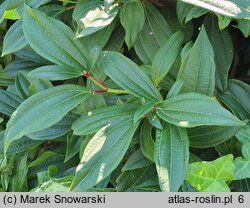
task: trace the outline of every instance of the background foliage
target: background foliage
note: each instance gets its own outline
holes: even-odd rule
[[[201,0],[156,1],[142,0],[57,0],[4,0],[0,6],[0,37],[1,41],[0,78],[0,191],[185,191],[217,192],[236,191],[250,191],[250,89],[249,85],[250,51],[250,0],[229,1]]]

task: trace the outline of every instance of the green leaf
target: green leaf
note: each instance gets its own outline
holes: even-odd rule
[[[118,192],[138,192],[137,188],[136,187],[143,183],[145,180],[151,177],[153,176],[151,175],[155,175],[155,169],[154,165],[150,165],[150,166],[143,168],[126,171],[121,174],[117,179],[117,183],[116,190]]]
[[[10,1],[11,0],[6,0],[2,2],[0,6],[0,24],[3,22],[4,18],[4,14],[7,8]]]
[[[181,25],[184,25],[186,16],[187,16],[190,11],[192,10],[193,6],[189,4],[185,4],[185,3],[181,1],[177,1],[177,5],[176,7],[177,13],[177,17]]]
[[[76,85],[64,85],[51,88],[34,95],[23,102],[16,110],[12,115],[10,119],[7,124],[7,128],[5,134],[5,147],[8,147],[11,142],[19,139],[24,135],[45,129],[60,121],[66,114],[76,106],[89,95],[88,91],[83,87]]]
[[[15,52],[23,48],[28,44],[24,36],[22,25],[22,21],[21,19],[17,21],[8,29],[8,30],[4,37],[3,46],[2,56]]]
[[[186,179],[183,183],[182,187],[182,191],[185,192],[198,192],[198,190],[193,187]]]
[[[122,27],[118,27],[112,34],[110,38],[104,48],[105,50],[110,51],[119,51],[117,52],[121,51],[125,40],[125,33]],[[103,35],[101,37],[103,40]]]
[[[123,4],[121,9],[120,12],[120,19],[121,23],[124,28],[126,33],[125,37],[125,41],[128,47],[128,49],[131,49],[135,43],[138,37],[144,26],[145,20],[145,16],[144,9],[141,2],[128,2],[130,3]]]
[[[64,80],[82,76],[82,71],[74,68],[72,67],[67,66],[51,65],[46,65],[48,66],[43,66],[36,69],[32,71],[28,74],[28,76],[41,79],[56,80]]]
[[[141,119],[148,113],[153,109],[155,103],[153,102],[149,102],[147,103],[136,110],[135,114],[134,115],[134,123],[136,123]]]
[[[14,81],[13,77],[6,74],[5,74],[3,70],[2,71],[0,67],[0,86],[8,86],[14,82]]]
[[[182,87],[184,83],[182,80],[178,80],[178,81],[174,83],[174,84],[171,88],[168,93],[167,98],[169,98],[178,94],[180,93],[178,92],[180,92]]]
[[[186,130],[164,122],[163,130],[157,130],[156,133],[155,152],[154,156],[158,175],[159,183],[162,191],[169,192],[177,192],[184,180],[186,175],[189,158],[189,143],[188,136]]]
[[[184,33],[180,32],[176,32],[166,41],[156,54],[153,61],[152,66],[152,78],[153,82],[157,87],[162,80],[163,80],[176,60],[180,50],[182,44],[184,39]]]
[[[34,80],[33,80],[28,89],[28,97],[32,96],[33,95],[49,88],[53,87],[52,83],[50,81],[43,79],[36,79]]]
[[[222,30],[224,29],[229,25],[232,20],[231,18],[221,15],[217,14],[218,20],[219,29]]]
[[[134,133],[137,127],[133,123],[133,117],[131,118],[120,119],[106,126],[99,130],[96,134],[90,141],[86,147],[83,154],[81,161],[77,168],[75,177],[70,190],[78,191],[83,190],[87,190],[103,180],[104,179],[111,174],[112,171],[117,167],[124,156],[127,150],[132,139]]]
[[[149,166],[152,162],[145,157],[142,152],[141,149],[138,149],[131,155],[130,156],[122,168],[122,172],[135,169],[143,168]]]
[[[71,176],[65,176],[67,177],[57,178],[51,178],[47,181],[42,183],[37,189],[33,190],[35,192],[68,192],[68,190],[72,181],[73,177]]]
[[[193,7],[187,14],[185,18],[185,23],[186,23],[195,18],[197,18],[207,13],[208,11],[208,10],[197,7]]]
[[[178,76],[178,80],[180,79],[184,81],[184,84],[182,88],[182,92],[195,92],[212,96],[214,92],[215,84],[215,71],[214,54],[212,46],[207,36],[206,31],[203,26],[198,37],[195,42],[192,49],[190,51],[181,66]]]
[[[192,163],[188,165],[187,179],[191,185],[195,187],[197,189],[202,192],[209,188],[209,190],[213,190],[214,189],[211,185],[217,186],[218,184],[214,182],[224,181],[225,182],[230,181],[234,179],[234,169],[235,167],[233,161],[233,155],[227,155],[210,162],[204,162],[206,161]]]
[[[12,76],[18,76],[16,75],[20,72],[23,72],[25,74],[28,72],[33,70],[40,66],[40,64],[38,64],[38,63],[25,60],[16,60],[12,62],[5,67],[4,72],[4,73],[9,75]]]
[[[30,82],[23,73],[18,73],[18,74],[15,81],[15,85],[16,91],[19,97],[21,97],[23,99],[27,99],[28,95],[28,91],[30,84]]]
[[[145,181],[140,184],[135,186],[135,190],[136,189],[140,191],[153,192],[160,192],[160,189],[157,175],[155,174],[153,175],[151,175],[150,178],[145,179]]]
[[[238,20],[238,27],[244,35],[246,39],[247,38],[250,36],[250,21],[248,20],[247,20],[242,19]]]
[[[133,116],[138,107],[137,105],[131,104],[127,104],[125,105],[117,105],[106,107],[99,108],[95,110],[87,112],[88,113],[83,113],[83,115],[73,123],[72,127],[74,136],[75,135],[86,135],[95,133],[101,129],[103,127],[111,123],[116,120],[120,119],[121,118],[127,118]]]
[[[123,33],[121,34],[112,33],[114,29],[115,25],[116,22],[114,20],[111,24],[104,28],[88,36],[80,38],[80,40],[83,44],[89,51],[95,47],[97,47],[101,49],[102,50],[106,44],[108,45],[107,46],[111,45],[106,43],[109,41],[109,40],[112,34],[113,35],[122,35],[122,36],[119,41],[123,40],[124,38]]]
[[[162,127],[161,122],[155,113],[149,113],[147,118],[148,118],[149,123],[154,127],[158,129],[162,130]]]
[[[244,143],[242,146],[242,154],[245,159],[250,160],[250,143]]]
[[[187,56],[189,52],[192,48],[193,46],[193,42],[191,41],[189,41],[183,48],[181,52],[181,63],[183,63]]]
[[[231,66],[233,60],[234,52],[233,44],[231,36],[228,30],[227,29],[221,30],[219,29],[218,22],[217,24],[218,20],[215,16],[209,17],[209,16],[205,19],[204,23],[207,33],[209,39],[212,45],[215,54],[214,59],[216,67],[215,77],[216,79],[216,85],[219,90],[224,91],[227,89],[228,72]]]
[[[60,121],[48,128],[32,133],[28,134],[27,136],[33,140],[51,140],[57,138],[66,134],[70,132],[72,123],[79,117],[72,113],[68,113],[67,115],[63,117]]]
[[[10,191],[13,192],[27,191],[28,190],[27,179],[27,175],[28,169],[27,165],[28,159],[28,153],[26,152],[25,154],[21,154],[17,156],[16,161],[14,172],[11,179],[11,184]]]
[[[237,127],[217,126],[201,126],[199,127],[193,128],[188,131],[189,138],[190,142],[190,146],[198,148],[204,148],[213,147],[228,140],[234,136],[239,130],[242,127]]]
[[[10,0],[8,4],[7,10],[8,9],[9,10],[17,8],[21,5],[23,4],[24,0]]]
[[[220,104],[213,99],[205,95],[194,93],[184,93],[186,94],[181,94],[170,98],[163,102],[159,107],[157,111],[157,115],[166,121],[172,124],[182,127],[193,127],[205,125],[232,126],[242,126],[246,125],[236,117],[232,115],[229,111],[225,110]]]
[[[0,98],[1,96],[0,103],[0,112],[9,116],[11,116],[11,115],[16,109],[23,101],[22,99],[15,95],[7,91],[0,89]]]
[[[73,17],[76,21],[78,25],[78,31],[76,36],[77,38],[84,37],[96,32],[101,29],[109,25],[114,19],[118,13],[118,4],[115,4],[111,6],[107,9],[103,6],[101,1],[97,0],[93,1],[88,1],[82,0],[77,3],[75,10],[74,8],[74,10]]]
[[[87,51],[82,45],[80,41],[74,39],[74,35],[71,29],[60,21],[47,16],[43,13],[37,10],[29,8],[28,6],[25,6],[25,10],[23,20],[23,28],[26,39],[32,48],[40,55],[46,59],[54,63],[62,66],[66,66],[80,70],[87,67],[86,57]]]
[[[172,34],[172,30],[170,26],[163,16],[149,1],[145,1],[146,8],[145,12],[146,18],[146,20],[144,24],[144,27],[135,45],[135,50],[138,56],[142,61],[144,64],[148,64],[153,62],[155,55],[160,48]]]
[[[144,98],[150,101],[153,101],[162,100],[162,96],[161,95],[148,77],[135,63],[121,54],[116,52],[112,52],[108,51],[110,52],[105,52],[102,57],[102,67],[105,73],[114,81],[123,88],[127,90],[132,94],[140,98]]]
[[[152,137],[152,129],[153,129],[149,122],[145,121],[144,121],[141,127],[140,133],[139,136],[140,148],[144,156],[151,161],[154,162],[154,145],[155,147],[154,141]]]
[[[48,158],[57,154],[56,152],[48,151],[44,152],[43,154],[39,155],[39,157],[31,162],[29,165],[29,169],[31,167],[34,167],[40,164],[46,160]]]
[[[241,157],[237,157],[234,162],[235,166],[234,177],[235,180],[245,179],[246,178],[250,178],[250,160],[245,159]]]
[[[231,139],[224,142],[214,147],[217,152],[220,156],[223,156],[228,154],[232,154],[237,155],[241,154],[240,151],[241,147],[241,143],[238,141],[233,137],[232,139],[231,137]]]
[[[90,51],[89,56],[88,54],[88,58],[87,69],[92,70],[93,70],[94,67],[97,62],[99,57],[100,57],[100,48],[96,47],[93,47]]]
[[[240,118],[243,119],[250,119],[250,108],[249,104],[250,100],[250,90],[249,85],[246,84],[238,80],[229,80],[228,85],[227,91],[223,93],[219,93],[219,94],[218,98],[230,108],[232,112]]]
[[[243,180],[238,180],[232,181],[233,189],[237,191],[238,192],[249,192],[250,190],[250,179],[241,179]]]
[[[85,138],[86,137],[80,137],[72,134],[68,134],[70,135],[67,135],[67,147],[65,156],[65,160],[64,160],[65,162],[72,158],[74,156],[78,153],[80,148],[79,148],[82,142]]]
[[[241,1],[232,1],[226,0],[222,1],[206,0],[181,0],[181,1],[186,3],[195,5],[196,6],[204,8],[222,15],[237,19],[244,18],[248,18],[250,17],[250,13],[248,10],[248,8],[244,7],[241,3]],[[246,3],[249,1],[245,1]]]
[[[16,154],[26,152],[24,151],[30,150],[36,147],[40,144],[42,143],[42,141],[34,140],[29,139],[29,138],[25,136],[20,139],[21,140],[17,140],[13,142],[12,142],[8,149],[6,153],[7,155],[8,156]],[[3,131],[1,131],[0,134],[0,154],[4,154],[4,136],[5,132]]]
[[[203,191],[205,192],[231,192],[231,191],[226,182],[222,181],[218,180],[220,181],[215,181],[209,186]]]
[[[40,64],[47,65],[52,63],[41,56],[39,55],[38,54],[33,48],[32,48],[28,45],[27,46],[20,50],[15,52],[14,54],[20,58],[25,60],[28,61],[37,63],[37,65],[42,65]]]
[[[248,125],[247,124],[246,128],[244,128],[237,132],[236,136],[238,140],[244,144],[245,143],[250,143],[250,126]]]

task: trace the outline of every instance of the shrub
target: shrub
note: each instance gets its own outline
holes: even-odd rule
[[[0,7],[2,55],[0,69],[0,163],[1,179],[0,186],[3,191],[186,191],[249,191],[250,165],[250,127],[248,122],[250,117],[249,56],[250,14],[248,10],[249,1],[182,0],[176,1],[102,0],[66,0],[56,1],[44,0],[40,1],[32,0],[5,0]]]

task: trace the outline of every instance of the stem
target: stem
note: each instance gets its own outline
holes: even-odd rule
[[[108,88],[107,91],[108,93],[121,94],[128,94],[128,91],[124,90],[119,90]]]
[[[122,94],[128,94],[128,91],[124,90],[118,90],[110,88],[107,88],[103,82],[98,78],[98,81],[97,81],[86,71],[84,71],[83,74],[83,76],[87,77],[90,80],[97,86],[101,88],[103,90],[92,90],[92,92],[99,93],[103,93],[108,92],[106,93]]]
[[[76,4],[77,2],[76,1],[68,0],[58,0],[65,3],[71,3]]]

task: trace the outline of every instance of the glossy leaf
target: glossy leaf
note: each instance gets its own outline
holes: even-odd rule
[[[121,23],[124,28],[126,33],[125,37],[125,41],[129,49],[131,49],[135,43],[138,37],[144,26],[145,20],[145,16],[144,9],[141,2],[128,2],[130,3],[123,4],[121,9],[120,12],[120,19]]]
[[[9,116],[11,116],[11,115],[16,109],[23,101],[22,99],[15,95],[7,91],[0,89],[0,98],[1,96],[0,103],[0,112]]]
[[[233,80],[229,80],[228,85],[227,91],[219,94],[218,98],[224,103],[231,109],[233,113],[242,119],[249,119],[250,117],[250,108],[249,104],[250,98],[250,93],[249,95],[250,90],[247,84],[244,83],[239,81]]]
[[[157,111],[157,115],[166,121],[172,124],[182,127],[192,127],[206,125],[231,126],[244,126],[245,124],[225,109],[217,102],[213,99],[207,96],[201,94],[193,93],[185,93],[169,98],[160,105]]]
[[[181,92],[195,92],[211,96],[214,92],[215,84],[215,71],[214,54],[212,46],[207,36],[206,31],[203,26],[198,37],[195,42],[193,47],[188,54],[181,66],[180,71],[178,75],[178,79],[184,80],[184,84],[182,88]]]
[[[5,142],[6,148],[12,141],[20,139],[24,135],[45,129],[60,121],[65,115],[89,95],[88,91],[84,87],[73,85],[64,85],[62,86],[54,87],[47,90],[41,92],[31,97],[23,102],[16,110],[12,115],[7,125],[7,128],[5,134]]]
[[[90,141],[86,147],[83,154],[81,161],[76,170],[76,175],[71,186],[71,190],[77,191],[80,190],[87,190],[95,185],[110,175],[112,171],[116,168],[122,159],[126,152],[132,139],[134,132],[137,126],[134,126],[132,117],[126,119],[121,119],[106,126],[99,130],[96,134]],[[100,175],[100,171],[103,173]]]
[[[193,128],[189,130],[188,129],[188,133],[190,142],[190,146],[198,148],[206,148],[215,146],[228,140],[231,138],[239,131],[240,127],[236,127],[218,126],[203,126],[199,127]]]
[[[32,81],[28,89],[28,97],[32,96],[33,95],[49,88],[53,87],[52,83],[48,80],[43,79],[39,80],[41,79],[36,79]]]
[[[125,171],[136,169],[143,168],[149,166],[152,162],[145,157],[140,149],[139,149],[135,151],[128,159],[122,168],[123,173]]]
[[[239,28],[246,38],[248,38],[250,35],[250,21],[248,20],[241,19],[239,20],[238,21],[238,26]]]
[[[174,84],[171,88],[168,93],[167,98],[169,98],[176,95],[180,92],[182,87],[184,83],[182,80],[178,80],[178,81],[174,83]]]
[[[23,48],[28,44],[24,36],[23,30],[22,27],[22,21],[21,19],[17,21],[9,28],[9,29],[5,35],[4,39],[3,46],[2,56],[15,52]]]
[[[184,34],[181,32],[176,32],[168,39],[155,55],[152,65],[152,79],[155,85],[158,86],[158,84],[162,81],[169,71],[171,67],[174,63],[179,53],[182,43],[184,39]]]
[[[87,2],[83,0],[79,1],[73,14],[74,19],[78,22],[78,27],[77,38],[84,37],[96,32],[101,29],[107,26],[113,21],[116,16],[118,12],[118,6],[119,5],[115,4],[111,6],[107,9],[104,8],[101,1],[96,0]]]
[[[6,153],[7,156],[16,155],[14,154],[22,153],[26,151],[34,149],[36,147],[42,143],[42,141],[36,140],[32,140],[29,138],[25,136],[18,140],[17,140],[11,143]],[[0,134],[0,154],[4,154],[4,136],[5,132],[3,131],[1,131]]]
[[[121,174],[117,179],[117,182],[116,191],[121,192],[133,192],[138,191],[136,187],[143,183],[144,181],[150,177],[155,174],[155,169],[152,164],[150,166],[143,168],[126,171]]]
[[[241,152],[242,150],[242,155],[245,159],[250,160],[250,143],[245,143],[242,145],[242,149]]]
[[[214,16],[211,17],[207,17],[205,20],[204,24],[206,28],[207,34],[214,51],[215,54],[214,59],[216,67],[216,74],[215,72],[216,80],[216,85],[219,90],[224,91],[228,88],[227,87],[228,72],[230,68],[233,61],[233,55],[234,51],[232,39],[228,29],[220,30],[218,24],[218,19]]]
[[[28,80],[24,74],[20,73],[19,73],[16,78],[15,83],[16,90],[18,95],[23,99],[27,99],[28,95],[28,89],[30,85],[30,81]]]
[[[78,119],[73,123],[72,128],[74,132],[72,133],[75,135],[86,135],[95,133],[105,126],[112,123],[112,122],[121,118],[125,118],[133,116],[138,107],[139,106],[131,104],[129,105],[120,105],[112,106],[101,108],[85,113]]]
[[[26,74],[26,73],[35,69],[40,66],[42,66],[38,63],[25,60],[16,60],[6,66],[4,70],[4,73],[9,75],[12,76],[17,76],[18,73],[22,73]]]
[[[28,134],[27,136],[33,140],[40,140],[38,141],[50,140],[58,138],[61,136],[65,135],[71,131],[71,126],[74,121],[78,118],[78,116],[72,113],[68,113],[67,115],[63,117],[60,121],[48,128],[32,133]]]
[[[248,125],[247,124],[246,128],[242,128],[241,130],[237,132],[236,136],[238,140],[244,144],[245,143],[250,143],[250,126]]]
[[[144,156],[151,161],[154,162],[154,148],[155,144],[153,139],[152,136],[152,127],[149,122],[145,121],[144,121],[141,127],[141,128],[139,136],[140,148]]]
[[[142,71],[136,64],[124,56],[116,52],[105,52],[103,55],[102,60],[102,64],[104,72],[114,81],[123,88],[127,90],[132,94],[140,98],[144,98],[148,100],[153,101],[162,100],[162,98],[160,94],[149,78]]]
[[[64,80],[82,76],[82,72],[81,71],[71,67],[67,66],[51,65],[46,65],[48,66],[43,66],[36,69],[32,71],[28,74],[28,76],[41,79],[56,80]]]
[[[172,34],[172,32],[171,28],[160,12],[149,2],[145,0],[146,8],[145,13],[146,17],[146,21],[145,22],[144,27],[135,45],[135,50],[137,54],[144,64],[148,64],[153,62],[155,55],[159,49]]]
[[[71,134],[70,133],[67,137],[67,148],[65,156],[65,160],[64,160],[65,162],[72,158],[74,156],[79,152],[79,147],[82,142],[85,138],[86,137],[81,137]]]
[[[229,192],[231,191],[226,182],[222,181],[215,181],[205,189],[204,192]]]
[[[157,130],[156,134],[155,151],[154,155],[159,181],[160,186],[162,191],[169,192],[169,191],[173,192],[177,192],[184,180],[186,175],[189,158],[189,143],[188,136],[186,130],[164,122],[163,130]]]
[[[250,161],[241,157],[237,157],[234,162],[235,164],[235,170],[234,174],[235,180],[239,180],[247,178],[250,178]]]
[[[145,116],[152,110],[154,106],[154,102],[149,102],[147,103],[136,110],[135,114],[134,115],[134,123],[136,123]]]
[[[104,28],[100,30],[89,36],[83,37],[79,39],[83,44],[89,51],[95,47],[97,47],[101,49],[103,49],[109,40],[111,36],[114,29],[115,25],[115,21],[111,23],[111,24]],[[121,36],[120,40],[118,41],[122,41],[124,38],[123,34],[122,33],[120,34],[115,34],[120,36]],[[114,34],[116,33],[113,33]]]
[[[185,23],[186,23],[195,18],[197,18],[203,15],[208,12],[208,10],[197,7],[193,7],[187,14],[185,18]]]
[[[23,20],[23,28],[26,39],[31,46],[38,54],[56,64],[63,66],[67,66],[75,68],[81,70],[87,66],[86,60],[86,56],[87,52],[79,40],[74,40],[74,35],[71,29],[63,23],[58,20],[52,18],[47,16],[43,13],[37,10],[30,8],[26,5]]]
[[[233,18],[249,18],[250,16],[250,12],[247,10],[248,8],[243,7],[241,3],[236,1],[232,1],[226,0],[222,1],[206,0],[180,0],[186,3],[193,4],[193,5],[207,9],[217,13],[220,14]]]
[[[189,41],[183,48],[181,52],[181,63],[183,63],[187,56],[189,52],[192,48],[193,46],[193,42],[191,41]]]
[[[218,184],[214,182],[224,181],[225,182],[230,181],[234,179],[234,169],[233,156],[231,155],[227,155],[210,162],[206,162],[204,161],[200,162],[192,163],[188,165],[187,179],[191,185],[195,187],[197,189],[202,192],[209,188],[211,191],[213,188],[211,185],[215,186]]]

